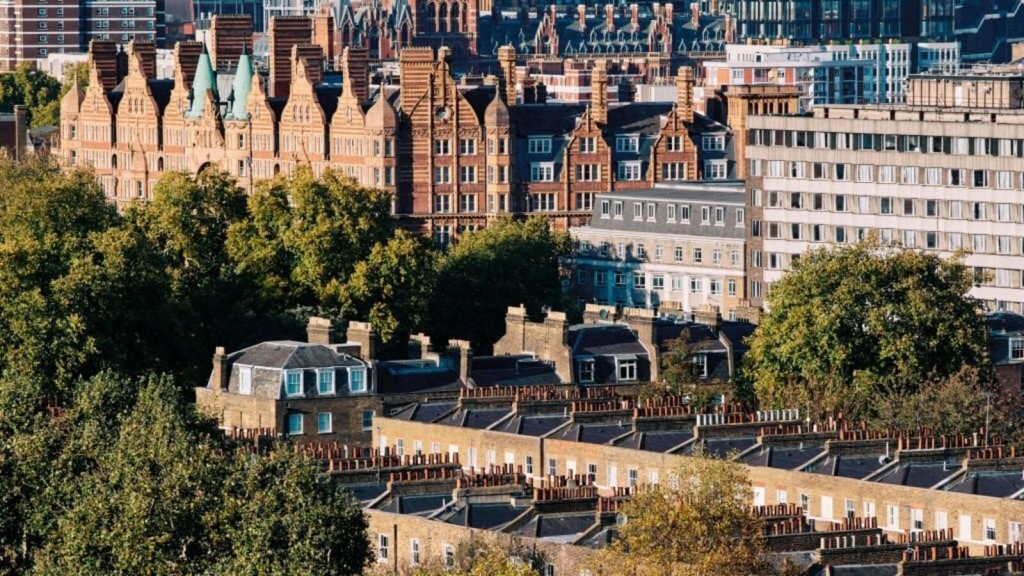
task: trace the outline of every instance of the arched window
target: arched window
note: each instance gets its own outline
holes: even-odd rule
[[[112,153],[111,158],[111,168],[113,169],[117,169],[118,165],[117,155]]]
[[[280,165],[275,163],[273,168],[273,172],[274,176],[276,176],[280,174]]]
[[[164,159],[160,156],[157,160],[157,171],[160,172],[164,171]]]

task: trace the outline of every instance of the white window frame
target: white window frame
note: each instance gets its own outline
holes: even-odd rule
[[[321,412],[317,414],[317,434],[328,434],[333,433],[333,415],[329,412]],[[322,425],[322,420],[320,419],[324,416],[328,417],[327,418],[327,428],[326,431]]]
[[[639,151],[639,135],[621,135],[616,138],[616,152],[631,153],[635,153]]]
[[[380,533],[382,534],[378,534],[377,559],[378,563],[388,563],[389,543],[389,538],[387,534]]]
[[[318,395],[336,394],[335,371],[332,367],[327,369],[317,369],[317,389]],[[327,391],[322,390],[323,378],[326,375],[330,377],[329,388]]]
[[[633,382],[637,381],[637,360],[633,359],[629,360],[624,360],[616,359],[616,381],[621,382]]]
[[[368,390],[367,376],[368,376],[366,368],[362,367],[350,367],[346,369],[347,372],[349,389],[350,393],[366,393]],[[358,388],[353,386],[353,374],[361,374],[362,380],[362,386]]]
[[[286,396],[291,397],[303,396],[303,370],[285,370],[283,376]],[[290,383],[290,379],[293,375],[298,377],[298,392],[291,392],[289,388]]]
[[[373,426],[373,421],[375,417],[375,410],[363,410],[361,416],[361,425],[363,431],[367,431],[372,430]],[[367,413],[370,417],[370,422],[369,426],[367,426]]]
[[[254,368],[250,366],[239,366],[239,394],[246,395],[252,395],[252,377]]]

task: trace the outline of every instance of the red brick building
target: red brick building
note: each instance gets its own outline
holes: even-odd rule
[[[692,111],[693,72],[684,67],[678,76],[679,102],[610,104],[607,98],[597,98],[589,105],[545,102],[541,91],[525,103],[514,102],[515,51],[509,46],[498,51],[497,76],[457,78],[450,66],[449,49],[411,48],[401,52],[399,81],[370,86],[369,55],[365,49],[345,48],[339,59],[340,79],[325,63],[329,49],[314,43],[314,27],[305,19],[278,19],[273,28],[269,74],[253,68],[245,42],[212,40],[213,54],[197,41],[177,44],[174,80],[155,80],[152,45],[133,41],[121,56],[112,42],[93,41],[90,46],[91,81],[87,89],[70,91],[63,101],[60,157],[69,164],[92,165],[111,200],[119,205],[151,198],[155,183],[166,170],[196,172],[209,164],[233,174],[247,190],[256,181],[291,172],[302,163],[318,174],[329,168],[343,172],[362,184],[386,189],[395,195],[395,212],[405,228],[432,235],[442,245],[462,231],[480,227],[499,214],[540,213],[562,228],[588,220],[594,195],[609,191],[649,188],[656,182],[699,178],[698,134],[726,128]],[[597,59],[591,76],[595,94],[608,94],[605,62]],[[234,28],[221,26],[237,40]]]

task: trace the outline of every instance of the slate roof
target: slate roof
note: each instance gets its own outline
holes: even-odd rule
[[[626,355],[630,354],[641,355],[647,355],[647,351],[627,326],[619,324],[588,324],[570,326],[570,338],[575,355]]]
[[[516,416],[498,429],[499,431],[527,436],[538,437],[542,436],[563,425],[570,420],[566,417],[561,415],[551,415],[549,416]]]
[[[494,529],[508,523],[524,513],[528,508],[524,506],[514,506],[510,503],[483,503],[481,504],[469,504],[465,506],[454,515],[446,521],[451,524],[456,524],[481,529]]]
[[[801,447],[766,447],[742,459],[744,464],[788,470],[797,469],[803,464],[820,455],[824,450],[824,445],[808,445]]]
[[[882,454],[877,455],[862,455],[852,456],[840,455],[827,458],[814,466],[805,470],[808,472],[855,479],[863,479],[878,470],[883,464],[878,461]]]
[[[921,488],[929,488],[952,476],[962,465],[958,459],[944,463],[918,463],[902,464],[876,480],[881,483],[910,486]]]
[[[1020,471],[993,471],[989,472],[975,472],[967,474],[945,488],[952,492],[981,495],[1001,498],[1005,498],[1024,490],[1024,480]]]
[[[1020,362],[1022,361],[1010,359],[1009,338],[1024,336],[1024,316],[1010,312],[998,312],[987,315],[986,320],[988,327],[988,339],[991,357],[993,364],[998,365]]]
[[[565,430],[553,436],[555,438],[594,444],[606,444],[615,438],[632,431],[632,424],[630,420],[625,419],[620,423],[615,422],[609,423],[602,423],[588,424],[582,423],[572,425]]]
[[[503,408],[483,409],[464,409],[440,421],[441,424],[477,429],[486,429],[502,418],[508,415],[511,411],[510,407]]]
[[[332,367],[354,367],[365,366],[365,363],[344,353],[340,353],[328,346],[312,344],[294,341],[268,341],[247,348],[237,353],[231,359],[235,365],[240,365],[282,369],[310,369]]]
[[[515,531],[516,534],[537,538],[562,539],[566,537],[575,537],[587,530],[595,524],[595,517],[593,512],[580,514],[539,515]]]
[[[690,440],[695,436],[692,426],[678,430],[638,432],[620,441],[615,445],[622,447],[654,452],[665,453],[678,446]]]
[[[458,405],[454,402],[440,402],[438,403],[417,403],[391,416],[394,419],[429,423],[435,421],[454,409]]]
[[[377,373],[377,385],[379,393],[409,393],[425,391],[440,392],[455,392],[463,385],[456,370],[450,367],[422,360],[412,361],[379,361],[375,366]]]
[[[471,379],[477,386],[512,385],[524,386],[533,385],[557,385],[562,383],[555,371],[554,364],[535,359],[532,355],[509,355],[501,356],[473,358]]]

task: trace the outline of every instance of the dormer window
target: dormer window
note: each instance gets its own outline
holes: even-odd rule
[[[1013,360],[1024,360],[1024,338],[1013,338],[1009,340],[1010,354],[1010,358]]]
[[[335,371],[332,369],[318,370],[318,394],[323,395],[335,394]]]
[[[634,135],[635,136],[620,136],[616,138],[616,152],[638,152],[639,148],[639,137]]]
[[[594,383],[594,360],[590,358],[580,360],[578,364],[578,374],[580,383]]]
[[[619,382],[629,382],[636,381],[637,377],[637,363],[636,359],[617,359],[617,374]]]
[[[528,154],[550,154],[552,147],[552,143],[551,138],[541,138],[531,137],[528,141]]]
[[[252,367],[239,367],[239,394],[248,395],[252,394]]]
[[[286,396],[297,396],[302,394],[302,371],[300,370],[285,371],[285,376]]]
[[[350,393],[364,393],[367,391],[366,376],[366,370],[363,368],[348,368],[349,386]]]
[[[707,354],[702,353],[700,354],[695,354],[692,358],[692,362],[700,367],[701,375],[705,377],[708,375]]]

